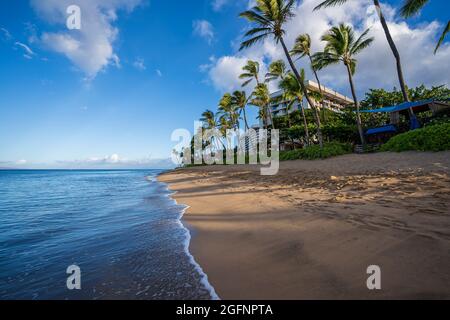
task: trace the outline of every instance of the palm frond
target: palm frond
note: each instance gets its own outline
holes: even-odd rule
[[[315,70],[321,70],[324,68],[334,64],[337,64],[342,61],[339,55],[333,54],[329,52],[317,52],[319,53],[315,53],[312,57],[313,63],[312,65]]]
[[[260,28],[254,28],[245,33],[245,37],[249,37],[259,33],[266,32],[266,33],[271,31],[271,29],[267,27],[262,27]]]
[[[318,10],[323,8],[335,6],[343,4],[348,1],[346,0],[327,0],[325,1],[324,1],[315,7],[314,10]]]
[[[251,73],[244,73],[240,75],[239,78],[240,79],[244,79],[253,77],[253,74]]]
[[[429,0],[404,0],[403,6],[401,7],[400,12],[401,16],[407,18],[415,15],[427,4]]]
[[[450,32],[450,21],[448,21],[447,25],[442,34],[434,51],[434,53],[435,55],[443,42],[448,32]]]
[[[355,55],[362,51],[363,50],[371,45],[374,40],[374,37],[373,37],[366,39],[359,44],[358,46],[354,46],[351,50],[350,53],[351,55]]]
[[[257,13],[255,9],[255,8],[252,10],[248,10],[243,12],[239,14],[239,17],[245,18],[251,22],[257,22],[261,24],[262,25],[270,25],[271,23],[272,22],[262,15]]]
[[[260,35],[242,42],[239,50],[241,51],[242,50],[252,46],[257,43],[262,41],[272,33],[266,33],[261,35]]]
[[[250,84],[253,80],[254,79],[250,79],[246,81],[242,84],[242,87],[245,87]]]
[[[364,49],[371,45],[371,44],[374,40],[374,38],[373,37],[367,38],[366,37],[370,30],[371,29],[366,29],[368,30],[365,30],[357,40],[357,41],[352,44],[349,53],[350,51],[350,55],[355,55],[362,51]]]

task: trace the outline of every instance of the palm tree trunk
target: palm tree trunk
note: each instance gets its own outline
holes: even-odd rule
[[[246,114],[245,106],[242,108],[244,116],[244,120],[246,128],[246,130],[249,130],[249,127]]]
[[[292,123],[290,115],[289,110],[287,110],[287,115],[288,123],[288,127],[291,128],[292,127]]]
[[[410,100],[409,96],[404,79],[400,55],[391,35],[390,31],[384,16],[382,12],[379,0],[373,0],[373,1],[385,34],[390,47],[396,60],[397,70],[398,76],[403,97],[405,102],[409,102]],[[409,114],[411,118],[415,117],[414,112],[412,108],[409,109]]]
[[[319,91],[322,97],[323,98],[324,98],[322,89],[320,80],[319,79],[317,72],[313,66],[313,62],[312,57],[310,54],[308,55],[310,62],[311,68],[314,74],[314,75],[319,87]],[[323,120],[325,124],[325,105],[322,99]]]
[[[309,133],[308,124],[307,122],[305,113],[303,104],[300,100],[300,105],[302,113],[303,120],[305,129],[305,133],[308,147],[310,144],[310,137]]]
[[[321,128],[321,124],[320,117],[308,93],[306,88],[302,82],[300,75],[297,69],[294,64],[283,38],[281,36],[280,41],[281,43],[289,64],[301,87],[304,95],[313,111],[313,113],[317,127],[317,132],[319,143],[321,148],[323,148],[323,137]]]
[[[271,122],[272,129],[275,129],[274,121],[273,118],[272,113],[269,106],[266,106],[266,109],[269,115],[269,118]]]
[[[365,143],[364,134],[362,127],[362,125],[360,113],[360,108],[355,89],[353,81],[352,73],[349,66],[347,64],[346,67],[348,72],[349,80],[353,97],[356,109],[356,111],[357,117],[356,115],[357,125],[361,141],[361,142],[364,146]]]

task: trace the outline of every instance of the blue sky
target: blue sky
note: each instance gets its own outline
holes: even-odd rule
[[[167,159],[175,143],[170,140],[171,132],[178,128],[192,129],[194,120],[207,108],[214,109],[223,91],[238,89],[240,85],[236,75],[247,58],[261,60],[263,72],[265,64],[281,54],[270,41],[246,52],[237,52],[238,40],[247,26],[246,22],[237,18],[238,13],[247,8],[249,1],[211,0],[174,1],[106,0],[21,0],[0,2],[0,142],[0,167],[73,167],[120,166],[128,167],[160,165],[155,159]],[[448,4],[444,1],[432,0],[420,16],[404,22],[393,11],[400,1],[385,1],[388,5],[386,9],[405,57],[407,81],[412,85],[423,83],[429,85],[448,84],[450,49],[446,43],[437,56],[430,57],[429,53],[448,16]],[[365,4],[349,4],[349,8],[337,8],[314,15],[307,9],[318,1],[306,0],[297,8],[303,19],[295,20],[288,26],[288,42],[303,30],[318,35],[327,26],[344,19],[354,24],[357,29],[371,24],[370,8]],[[358,91],[361,97],[366,89],[373,86],[391,88],[396,84],[395,75],[390,72],[391,57],[382,38],[377,39],[377,44],[371,52],[362,57]],[[82,10],[82,32],[66,29],[64,11],[68,4],[78,4]],[[348,89],[342,70],[336,67],[322,75],[326,84],[348,95]],[[415,59],[423,56],[427,59],[424,63]],[[374,75],[370,67],[379,64]],[[410,44],[414,37],[415,47]]]

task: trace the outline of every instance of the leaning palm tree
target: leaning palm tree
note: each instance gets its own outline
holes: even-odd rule
[[[243,113],[243,117],[246,129],[248,130],[249,129],[248,120],[247,122],[246,108],[248,101],[247,95],[246,95],[245,91],[235,91],[232,96],[231,102],[234,107],[239,113]]]
[[[257,85],[261,84],[260,83],[259,78],[260,65],[259,62],[255,61],[249,60],[245,66],[241,69],[244,71],[239,77],[239,79],[242,79],[246,81],[242,84],[242,87],[246,87],[249,84],[254,80],[255,80]]]
[[[283,79],[286,73],[286,66],[283,60],[279,60],[272,62],[269,66],[269,72],[266,74],[265,79],[266,77],[266,82],[275,81],[279,79]]]
[[[305,114],[303,103],[303,93],[300,85],[297,79],[293,73],[288,73],[286,77],[280,82],[279,86],[283,91],[283,99],[288,102],[288,119],[290,118],[289,111],[296,102],[300,106],[302,114],[305,129],[306,141],[308,146],[310,142],[310,137],[309,133],[307,120]],[[303,82],[305,77],[305,73],[303,69],[300,71]]]
[[[301,85],[303,93],[309,104],[314,111],[313,113],[317,126],[317,132],[321,148],[323,145],[323,141],[321,127],[320,118],[311,98],[308,93],[305,85],[301,81],[301,77],[295,65],[284,41],[285,30],[283,28],[286,22],[294,16],[293,10],[297,0],[256,0],[256,6],[251,9],[241,13],[240,16],[246,19],[254,24],[254,28],[248,31],[245,35],[248,39],[242,42],[240,49],[242,50],[251,46],[269,37],[273,37],[277,43],[281,44],[289,64],[297,79]]]
[[[314,66],[319,70],[330,65],[343,62],[346,67],[356,110],[357,125],[362,145],[365,143],[364,134],[361,123],[360,108],[353,80],[353,75],[355,74],[357,60],[353,57],[369,46],[373,42],[374,38],[367,37],[369,30],[364,31],[360,37],[356,40],[352,27],[342,24],[331,28],[326,34],[322,36],[322,41],[327,42],[324,51],[317,53],[313,56]]]
[[[271,103],[271,99],[268,87],[265,83],[260,83],[262,84],[257,85],[253,93],[252,94],[252,98],[250,102],[250,104],[251,104],[260,108],[260,115],[265,115],[266,117],[262,118],[265,129],[266,127],[267,129],[267,115],[271,122],[272,128],[275,129],[275,127],[273,119],[272,114],[269,109],[270,103]]]
[[[404,0],[403,6],[402,7],[400,11],[401,15],[406,18],[413,16],[419,13],[422,8],[430,1],[428,0]],[[450,21],[448,21],[447,25],[442,34],[434,51],[435,55],[437,51],[443,42],[448,32],[450,32]]]
[[[409,102],[410,100],[407,88],[404,79],[400,55],[394,41],[392,37],[387,23],[382,11],[381,6],[379,0],[372,0],[378,14],[383,29],[392,52],[395,58],[397,66],[397,72],[402,93],[405,102]],[[349,0],[325,0],[313,9],[317,10],[323,7],[327,7],[339,5],[343,4]],[[410,115],[411,117],[415,117],[412,109],[409,109]]]
[[[314,94],[314,92],[311,92],[311,95],[316,101],[321,102],[322,106],[323,114],[323,121],[325,121],[325,107],[323,103],[323,93],[321,83],[318,76],[317,70],[313,66],[311,47],[311,39],[309,34],[302,34],[297,37],[295,42],[294,47],[291,51],[291,56],[298,56],[298,60],[306,56],[309,59],[310,65],[316,80],[319,88],[319,94]]]

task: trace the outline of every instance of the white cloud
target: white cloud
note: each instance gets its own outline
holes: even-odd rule
[[[173,168],[174,166],[171,161],[171,159],[156,159],[149,157],[138,159],[131,160],[129,159],[123,158],[117,154],[112,154],[112,155],[101,157],[94,157],[86,159],[77,160],[69,161],[58,161],[52,166],[59,168],[101,168],[105,169],[110,168],[156,168]]]
[[[161,71],[162,70],[156,69],[156,74],[160,77],[164,76],[163,75]]]
[[[345,5],[314,11],[312,10],[321,0],[303,0],[295,10],[297,15],[286,26],[286,35],[285,39],[288,47],[292,47],[296,36],[302,33],[310,33],[312,40],[312,47],[313,51],[323,50],[323,44],[319,39],[330,27],[342,22],[353,25],[358,34],[367,28],[371,28],[370,35],[375,37],[375,41],[372,46],[357,56],[358,64],[355,82],[360,96],[370,88],[381,88],[391,89],[398,86],[398,82],[394,58],[390,50],[378,18],[370,1],[348,1]],[[446,43],[441,48],[436,55],[432,55],[439,33],[444,26],[435,21],[422,23],[414,27],[402,20],[395,20],[395,11],[392,7],[384,5],[384,10],[394,39],[401,54],[406,81],[409,86],[415,86],[423,83],[429,85],[450,84],[450,44]],[[209,74],[211,82],[218,90],[223,91],[238,87],[242,81],[234,76],[245,60],[251,59],[266,63],[262,65],[262,69],[266,68],[269,61],[280,59],[284,59],[284,54],[279,45],[275,44],[273,40],[269,39],[247,50],[219,58],[209,68]],[[318,72],[323,84],[350,95],[347,76],[343,66],[337,65]],[[307,60],[303,59],[297,65],[306,69],[308,78],[313,78]],[[243,39],[239,38],[237,44]]]
[[[15,164],[19,165],[23,165],[27,164],[27,160],[22,159],[15,162],[17,163]]]
[[[80,0],[76,3],[81,7],[82,30],[66,30],[66,21],[67,17],[66,10],[68,6],[73,4],[73,0],[32,0],[32,6],[40,16],[48,22],[56,25],[60,27],[62,31],[54,32],[44,32],[40,38],[41,42],[49,49],[65,55],[70,61],[90,78],[94,78],[99,72],[111,64],[120,67],[120,59],[114,51],[113,45],[118,36],[119,30],[113,25],[117,20],[117,12],[120,10],[132,11],[142,0]]]
[[[228,2],[228,0],[213,0],[212,5],[214,11],[220,11]]]
[[[141,58],[138,58],[133,62],[133,66],[137,69],[141,71],[147,70],[146,69],[145,61]]]
[[[35,54],[31,48],[27,45],[23,43],[19,42],[15,42],[15,46],[17,46],[24,50],[24,52],[23,56],[27,59],[32,59],[33,56],[35,56]]]
[[[209,74],[211,80],[215,87],[221,91],[225,91],[229,92],[241,88],[242,80],[238,80],[239,75],[242,74],[242,67],[247,63],[247,59],[243,57],[228,56],[224,56],[217,61],[215,65],[210,69]]]
[[[6,40],[11,40],[13,38],[11,34],[7,29],[2,27],[3,28],[0,28],[1,33],[3,38]]]
[[[194,34],[195,34],[207,40],[207,41],[210,45],[214,39],[215,36],[213,27],[211,23],[205,20],[197,20],[193,22],[193,28]]]

